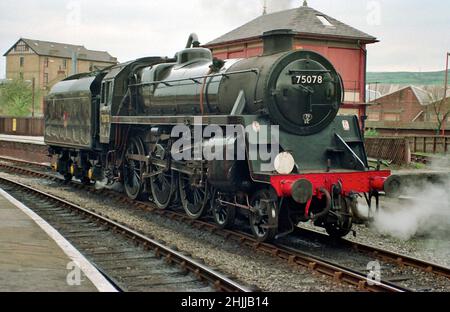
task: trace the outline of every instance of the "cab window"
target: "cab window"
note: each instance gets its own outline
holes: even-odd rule
[[[106,105],[110,102],[111,92],[111,85],[112,85],[111,81],[107,81],[102,83],[101,101],[102,104]]]

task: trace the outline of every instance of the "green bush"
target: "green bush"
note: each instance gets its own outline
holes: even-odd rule
[[[17,117],[26,117],[31,115],[32,105],[32,87],[30,82],[19,79],[9,81],[0,85],[0,114],[8,116]],[[38,103],[39,95],[37,91],[35,94],[35,107],[38,107]]]
[[[378,137],[379,135],[379,133],[374,129],[369,129],[365,131],[365,137]]]

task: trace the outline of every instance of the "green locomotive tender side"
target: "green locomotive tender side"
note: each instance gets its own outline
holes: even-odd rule
[[[98,113],[98,104],[95,100],[96,93],[98,94],[100,85],[96,76],[87,74],[71,77],[55,85],[46,99],[45,128],[44,138],[47,145],[54,145],[89,150],[94,147],[94,140],[96,128],[96,121]]]

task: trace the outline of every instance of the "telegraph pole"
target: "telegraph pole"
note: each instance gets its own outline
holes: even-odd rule
[[[443,97],[444,111],[447,112],[447,98],[448,82],[448,78],[449,62],[450,52],[447,52],[446,57],[446,63],[445,78],[444,93]],[[445,136],[446,128],[446,122],[448,118],[448,115],[447,118],[444,118],[443,123],[442,136]]]
[[[450,52],[448,52],[446,56],[446,63],[445,80],[445,92],[444,96],[446,99],[446,93],[448,89],[448,78],[449,62]]]

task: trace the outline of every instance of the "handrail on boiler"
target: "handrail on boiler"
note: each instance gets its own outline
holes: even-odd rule
[[[148,82],[136,84],[129,85],[129,87],[136,87],[148,85],[163,84],[167,86],[171,86],[171,83],[173,83],[185,81],[194,81],[200,79],[204,79],[218,77],[227,77],[233,75],[248,73],[255,73],[257,76],[259,73],[259,69],[247,69],[249,70],[244,70],[232,72],[223,73],[193,77],[184,78],[180,79],[165,81],[160,81]]]

